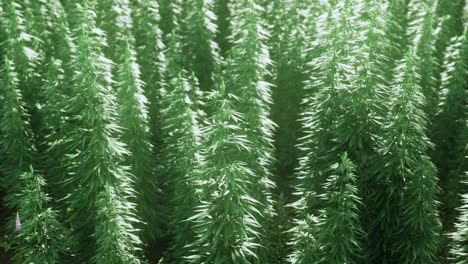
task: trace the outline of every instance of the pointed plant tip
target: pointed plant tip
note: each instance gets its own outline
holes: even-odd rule
[[[15,228],[17,231],[20,230],[22,225],[20,220],[19,213],[18,211],[16,215]]]

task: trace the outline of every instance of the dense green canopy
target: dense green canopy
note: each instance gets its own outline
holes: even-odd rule
[[[467,194],[467,134],[466,92],[468,76],[468,8],[465,0],[2,0],[0,10],[0,263],[69,264],[180,264],[341,264],[345,263],[368,264],[466,264],[468,259]]]

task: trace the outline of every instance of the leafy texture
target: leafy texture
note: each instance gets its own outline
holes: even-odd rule
[[[459,177],[463,172],[464,161],[463,157],[464,149],[463,137],[466,127],[466,106],[467,68],[466,60],[468,55],[467,50],[467,34],[465,30],[464,35],[452,38],[451,45],[446,49],[441,79],[441,83],[439,95],[440,100],[434,120],[432,135],[432,139],[436,147],[431,153],[435,164],[437,164],[440,172],[440,186],[443,191],[441,195],[441,199],[444,203],[441,209],[446,220],[443,228],[450,231],[456,215],[454,210],[458,205],[458,194],[462,190]]]
[[[433,33],[434,18],[431,9],[434,6],[433,1],[429,1],[425,2],[416,0],[411,2],[409,6],[409,14],[410,18],[408,32],[409,35],[412,40],[412,46],[414,47],[415,55],[420,61],[417,66],[419,68],[417,72],[418,73],[419,85],[421,86],[426,97],[425,112],[431,122],[438,99],[437,96],[436,80],[433,74],[434,68],[437,67],[437,61],[434,56]]]
[[[361,248],[359,244],[359,239],[363,234],[359,224],[358,207],[360,200],[358,196],[356,184],[356,178],[353,173],[355,167],[348,158],[346,154],[342,154],[340,164],[334,164],[331,169],[337,174],[330,176],[324,186],[326,192],[323,198],[325,203],[327,203],[327,207],[320,215],[318,225],[321,229],[317,235],[317,240],[316,244],[320,245],[318,249],[319,255],[318,263],[356,263],[356,257],[360,255]]]
[[[146,226],[141,227],[143,233],[147,234],[148,239],[155,239],[158,235],[160,226],[157,213],[153,206],[153,202],[156,198],[157,191],[156,183],[152,147],[150,140],[150,133],[148,122],[147,100],[143,93],[142,82],[140,79],[140,70],[136,60],[136,55],[131,44],[127,42],[121,58],[122,63],[119,65],[117,79],[117,102],[119,105],[119,121],[123,132],[121,138],[122,142],[126,143],[130,155],[126,159],[124,164],[131,167],[131,172],[135,179],[135,188],[138,192],[136,201],[137,205],[137,210]]]
[[[34,48],[34,37],[27,30],[21,7],[16,1],[6,1],[3,5],[2,20],[1,18],[2,27],[7,38],[2,43],[2,48],[15,66],[16,72],[22,77],[18,82],[18,87],[23,94],[25,102],[31,103],[33,94],[38,91],[32,90],[37,79],[37,73],[35,70],[38,66],[40,57],[38,52]],[[29,104],[28,107],[32,107]]]
[[[204,186],[199,204],[196,208],[194,216],[190,220],[195,221],[195,228],[196,240],[194,244],[194,254],[188,257],[191,262],[196,263],[252,263],[256,258],[254,251],[259,245],[254,243],[258,237],[259,222],[255,218],[261,213],[257,210],[259,203],[251,193],[251,179],[256,176],[241,159],[243,152],[250,151],[249,143],[239,124],[244,116],[234,110],[231,101],[238,99],[232,95],[217,92],[213,97],[214,109],[217,109],[210,124],[205,128],[206,142],[206,165],[200,176],[200,184]],[[224,90],[223,84],[219,89]]]
[[[392,232],[397,235],[394,242],[387,246],[394,255],[391,259],[398,259],[402,263],[436,263],[435,255],[438,245],[438,234],[440,226],[438,219],[438,210],[435,198],[438,189],[436,179],[436,169],[426,154],[430,142],[425,134],[427,121],[425,113],[423,112],[424,98],[416,76],[417,68],[415,56],[410,49],[403,61],[398,67],[393,88],[397,100],[392,106],[391,112],[399,113],[390,118],[388,132],[386,136],[386,145],[384,156],[386,167],[383,171],[387,182],[391,183],[388,198],[388,206],[398,206],[395,210],[400,219],[392,219],[388,226],[398,225]],[[396,189],[400,191],[403,187],[404,192],[395,193]]]
[[[106,32],[108,43],[108,45],[103,47],[103,51],[106,57],[119,64],[124,62],[122,54],[126,53],[127,43],[133,46],[134,38],[130,33],[133,26],[131,16],[131,11],[128,0],[105,0],[103,1],[96,1],[97,18],[96,19],[97,27]]]
[[[173,236],[172,249],[177,263],[185,263],[183,257],[189,256],[189,244],[194,243],[193,221],[188,220],[193,214],[195,205],[199,199],[199,190],[197,181],[200,168],[204,166],[203,157],[200,152],[201,134],[199,120],[203,114],[200,109],[201,104],[200,100],[201,94],[198,87],[198,83],[194,74],[189,80],[182,64],[179,44],[176,39],[172,38],[166,53],[171,59],[168,65],[168,74],[170,79],[161,101],[162,131],[164,136],[162,162],[168,192],[172,198],[170,202],[170,215],[171,231]]]
[[[184,36],[184,47],[188,54],[186,59],[189,65],[188,69],[191,73],[193,71],[200,83],[201,90],[208,91],[214,88],[215,77],[220,71],[220,58],[218,45],[214,40],[215,35],[217,32],[216,17],[213,11],[214,7],[213,0],[189,0],[184,2],[188,11],[187,18],[183,21],[188,24],[184,27],[187,33]]]
[[[273,63],[270,67],[272,71],[271,79],[272,85],[272,99],[271,118],[277,125],[274,135],[275,159],[274,164],[275,171],[274,178],[278,187],[275,191],[278,197],[278,202],[275,206],[278,215],[275,219],[275,225],[278,231],[274,238],[275,253],[278,259],[285,259],[290,249],[282,245],[288,240],[287,233],[282,231],[292,227],[292,223],[288,220],[291,209],[283,205],[291,200],[291,181],[294,170],[297,166],[298,154],[295,147],[301,135],[299,116],[301,109],[301,100],[305,97],[305,81],[307,77],[308,68],[306,64],[310,56],[307,50],[310,39],[309,31],[312,27],[311,9],[317,5],[311,5],[305,1],[272,1],[266,12],[269,17],[270,30],[272,34],[269,40],[270,53]]]
[[[166,84],[165,73],[167,61],[163,51],[165,47],[162,40],[163,33],[160,28],[161,20],[159,13],[158,1],[148,0],[137,2],[132,13],[134,16],[134,33],[136,41],[136,48],[139,65],[141,69],[141,78],[145,85],[143,86],[144,94],[148,100],[148,114],[151,136],[151,140],[154,147],[154,152],[159,154],[161,141],[160,122],[160,93]]]
[[[0,263],[140,264],[153,263],[233,264],[334,263],[435,264],[466,263],[465,187],[462,176],[468,169],[466,159],[468,137],[466,113],[467,47],[467,1],[463,0],[83,0],[0,0],[0,235]]]
[[[6,194],[5,201],[6,206],[10,209],[16,209],[18,205],[18,201],[13,197],[21,191],[22,185],[19,179],[20,175],[28,170],[30,165],[34,163],[35,147],[31,137],[32,133],[29,122],[29,116],[25,109],[22,94],[19,88],[18,74],[14,64],[7,56],[3,56],[3,64],[0,95],[2,102],[2,106],[0,118],[0,127],[1,131],[0,136],[0,153],[2,161],[1,167],[3,175],[1,185]]]
[[[263,43],[268,38],[268,32],[263,28],[260,16],[262,11],[261,7],[251,0],[246,0],[238,3],[233,3],[233,18],[231,26],[233,30],[232,37],[234,44],[230,54],[231,58],[227,64],[227,80],[226,91],[240,98],[233,104],[237,112],[244,114],[244,118],[240,124],[241,128],[246,131],[246,138],[253,146],[243,160],[254,175],[253,196],[259,202],[257,210],[262,213],[256,217],[262,227],[259,231],[264,245],[268,250],[268,229],[272,227],[269,221],[273,214],[271,191],[274,185],[271,179],[271,167],[273,160],[273,141],[272,141],[274,125],[270,118],[271,90],[271,84],[265,81],[268,73],[268,66],[271,62],[267,46]],[[258,252],[260,261],[267,262],[268,256],[266,252]]]
[[[201,131],[199,125],[199,119],[200,115],[197,103],[200,93],[198,90],[197,83],[191,83],[184,76],[182,71],[177,78],[173,78],[169,86],[170,91],[164,97],[164,101],[170,102],[163,111],[164,120],[163,125],[164,134],[168,136],[164,148],[168,154],[165,157],[166,173],[170,175],[171,180],[170,183],[173,197],[172,201],[173,211],[171,218],[172,227],[174,234],[174,241],[172,247],[175,251],[174,255],[183,263],[181,258],[188,255],[187,249],[189,244],[194,242],[193,225],[192,221],[188,220],[193,214],[195,205],[199,199],[199,189],[197,181],[197,177],[200,172],[200,168],[204,166],[203,157],[200,152]]]
[[[293,229],[293,232],[300,234],[293,243],[300,250],[296,250],[290,258],[290,263],[358,263],[357,259],[361,254],[362,248],[359,242],[364,234],[359,224],[358,206],[360,202],[354,173],[355,165],[350,161],[346,153],[341,156],[341,161],[332,165],[329,170],[330,175],[323,187],[326,192],[320,199],[328,205],[324,210],[319,213],[317,218],[313,218],[309,216],[303,221],[298,221],[298,226]]]
[[[227,54],[230,49],[231,45],[230,40],[229,42],[228,37],[231,33],[230,23],[229,21],[231,13],[231,9],[229,8],[231,0],[215,0],[215,13],[217,18],[216,22],[218,30],[216,36],[216,43],[218,43],[220,49],[220,53],[222,57],[226,57]]]
[[[348,142],[340,128],[345,128],[345,120],[339,117],[344,114],[342,105],[346,100],[345,93],[352,90],[350,81],[355,78],[355,74],[350,70],[352,64],[355,60],[355,53],[348,52],[351,43],[352,33],[349,28],[353,18],[349,0],[329,8],[329,12],[322,15],[317,22],[317,28],[329,26],[326,30],[317,30],[321,34],[318,38],[316,44],[324,51],[311,62],[317,69],[312,74],[309,89],[317,89],[320,85],[320,90],[311,98],[304,102],[304,111],[302,115],[302,122],[304,137],[300,139],[299,147],[302,155],[299,160],[298,177],[296,184],[296,195],[298,195],[298,201],[294,203],[297,222],[301,223],[302,227],[293,229],[293,254],[291,258],[293,263],[306,263],[311,260],[316,260],[314,252],[305,241],[301,241],[304,237],[303,231],[309,233],[312,238],[306,238],[316,240],[313,229],[315,218],[318,217],[319,210],[324,208],[324,204],[319,202],[319,197],[325,193],[323,186],[330,174],[329,169],[346,149]],[[338,119],[342,122],[332,122]],[[313,74],[320,70],[320,74]]]
[[[61,255],[65,250],[63,228],[58,221],[58,212],[52,209],[47,207],[50,199],[43,191],[43,187],[45,184],[44,178],[32,169],[22,174],[19,179],[21,183],[22,187],[21,191],[18,196],[18,209],[16,230],[20,245],[16,250],[14,258],[18,263],[45,263],[56,264],[61,263],[60,259]]]
[[[77,54],[73,63],[75,72],[73,83],[73,89],[76,95],[69,102],[69,109],[73,114],[73,121],[75,128],[70,136],[68,161],[70,176],[67,180],[73,189],[68,201],[71,210],[70,217],[78,244],[78,249],[84,262],[91,261],[95,251],[97,263],[136,263],[137,259],[133,255],[139,241],[131,227],[134,221],[135,205],[129,201],[130,197],[134,196],[133,183],[127,168],[122,166],[124,156],[128,153],[123,144],[117,140],[116,135],[120,134],[120,129],[116,124],[117,113],[115,96],[111,89],[112,80],[111,69],[111,62],[102,55],[101,47],[105,42],[105,34],[94,25],[95,15],[86,4],[82,7],[77,5],[77,19],[78,25],[74,32],[77,43]],[[91,236],[95,230],[111,237]]]
[[[70,114],[66,109],[68,99],[71,91],[67,89],[62,60],[51,59],[49,63],[48,70],[44,84],[41,90],[41,95],[45,103],[41,109],[43,120],[43,129],[42,133],[45,135],[44,142],[43,151],[45,159],[45,168],[49,182],[50,190],[57,199],[62,199],[67,195],[70,190],[65,185],[64,180],[66,177],[66,170],[62,169],[67,165],[67,160],[65,156],[67,153],[67,137],[70,133],[68,125]]]
[[[159,12],[161,15],[161,22],[160,27],[163,32],[165,37],[173,32],[181,33],[181,27],[183,7],[183,0],[163,0],[159,5]]]
[[[134,243],[140,239],[133,234],[134,230],[131,223],[136,221],[132,213],[128,209],[128,202],[122,198],[120,194],[115,191],[119,190],[105,184],[102,191],[97,196],[95,205],[97,209],[96,218],[95,235],[98,248],[95,257],[95,263],[100,264],[109,264],[140,263],[138,259],[130,253],[135,251]]]
[[[295,3],[289,3],[289,8],[284,11],[282,6],[278,4],[274,5],[275,11],[288,18],[286,19],[275,17],[273,22],[275,26],[280,28],[273,28],[272,32],[279,34],[273,41],[277,41],[272,46],[278,50],[272,52],[272,58],[276,65],[276,70],[274,78],[273,97],[272,118],[278,126],[275,135],[275,146],[277,157],[277,167],[281,176],[288,176],[292,173],[297,161],[297,154],[294,146],[299,137],[300,125],[298,121],[301,100],[304,96],[304,82],[306,79],[306,67],[307,53],[305,52],[308,45],[309,37],[307,34],[308,29],[305,23],[300,22],[309,19],[310,14],[305,1],[292,1]]]
[[[462,197],[462,205],[458,209],[460,215],[459,215],[457,223],[455,225],[455,231],[451,235],[454,242],[452,249],[451,247],[451,252],[454,258],[456,264],[467,264],[468,249],[467,251],[468,245],[467,246],[468,240],[468,233],[468,195],[463,193]],[[463,184],[467,185],[467,182],[463,182]]]

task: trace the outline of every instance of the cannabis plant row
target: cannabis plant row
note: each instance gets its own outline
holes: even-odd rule
[[[41,0],[3,0],[0,7],[0,263],[57,264],[61,263],[118,264],[170,263],[213,264],[294,264],[393,263],[404,264],[467,263],[467,134],[466,102],[468,43],[466,2],[460,0]]]

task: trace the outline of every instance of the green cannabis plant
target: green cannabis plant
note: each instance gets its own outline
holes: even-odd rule
[[[375,264],[467,264],[467,142],[468,5],[462,0],[4,0],[0,2],[0,263],[11,264],[184,264]]]

